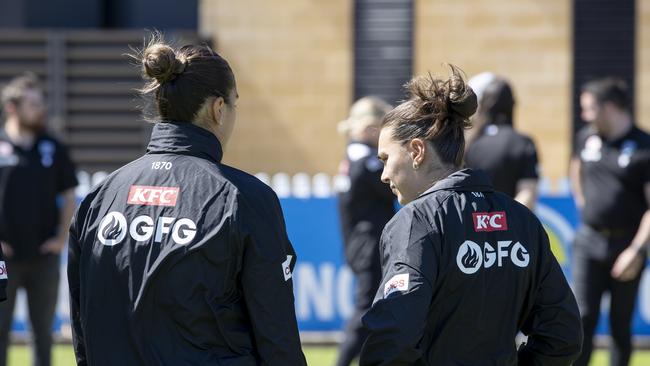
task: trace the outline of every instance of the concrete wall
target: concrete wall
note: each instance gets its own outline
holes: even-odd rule
[[[637,32],[636,45],[636,92],[635,94],[636,116],[639,126],[650,132],[650,2],[645,0],[637,0],[637,17],[636,26]]]
[[[203,0],[200,4],[200,30],[216,40],[216,49],[231,63],[236,75],[240,99],[238,103],[238,120],[233,137],[225,153],[225,161],[250,172],[322,172],[334,173],[343,154],[344,139],[336,134],[336,123],[346,117],[352,94],[352,2],[344,0],[262,0]]]
[[[336,123],[346,116],[353,86],[353,1],[282,0],[254,1],[201,0],[200,5],[200,30],[216,40],[216,47],[231,63],[237,75],[240,95],[238,123],[233,140],[226,154],[226,161],[252,172],[334,172],[342,154],[344,139],[335,132]],[[415,0],[414,39],[414,68],[416,75],[430,71],[442,77],[447,74],[441,63],[449,62],[460,66],[469,76],[488,70],[504,75],[513,83],[517,100],[515,123],[520,129],[534,138],[539,150],[543,175],[555,180],[566,176],[571,144],[572,1],[562,0]],[[650,1],[637,0],[637,116],[640,125],[650,130]]]
[[[460,67],[470,76],[483,71],[491,71],[505,76],[512,82],[517,102],[514,124],[536,141],[542,164],[542,174],[554,179],[565,176],[570,152],[571,110],[571,2],[564,0],[494,0],[490,1],[474,0],[417,0],[415,12],[415,72],[421,74],[430,71],[440,76],[446,76],[446,69],[441,67],[442,62],[452,63]]]

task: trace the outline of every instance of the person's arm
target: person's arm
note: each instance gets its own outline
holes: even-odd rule
[[[529,178],[517,181],[517,191],[516,195],[514,199],[520,203],[526,206],[528,209],[533,210],[536,203],[537,202],[538,192],[537,188],[538,180],[534,178]]]
[[[628,281],[634,279],[643,268],[645,263],[647,249],[650,242],[650,208],[643,215],[638,229],[631,243],[617,258],[612,268],[611,273],[613,277],[621,281]],[[644,185],[644,193],[648,208],[650,206],[650,182]]]
[[[396,221],[387,228],[382,236],[382,259],[383,277],[371,309],[365,315],[362,320],[365,328],[369,331],[369,335],[362,348],[359,366],[382,365],[412,365],[424,357],[424,351],[418,345],[423,335],[433,293],[433,285],[435,281],[438,256],[434,251],[434,234],[427,232],[424,225],[419,224],[417,214],[404,215],[401,211]]]
[[[514,199],[528,208],[528,209],[533,210],[537,200],[537,185],[539,177],[538,169],[539,165],[537,150],[535,145],[532,139],[527,138],[521,159],[520,170],[518,175],[518,179],[516,187],[516,193]]]
[[[49,239],[39,247],[42,254],[49,253],[59,254],[64,248],[67,240],[68,228],[76,207],[76,197],[74,188],[70,188],[60,194],[61,202],[59,220],[59,225],[56,236]]]
[[[75,166],[71,160],[66,148],[62,144],[57,144],[57,149],[55,157],[57,177],[56,188],[61,200],[59,211],[59,220],[58,229],[56,235],[48,240],[39,247],[42,254],[49,253],[59,254],[65,247],[70,223],[76,207],[76,198],[74,189],[78,184],[76,176]]]
[[[296,261],[296,255],[287,236],[281,208],[275,197],[272,209],[260,213],[255,210],[238,209],[239,214],[237,219],[241,228],[251,227],[250,234],[244,238],[241,283],[245,300],[250,318],[256,350],[260,358],[261,365],[307,365],[302,351],[295,313],[292,274]]]
[[[80,312],[80,284],[81,280],[79,267],[80,263],[81,250],[75,218],[70,227],[69,236],[68,258],[67,273],[69,289],[70,314],[72,333],[72,338],[75,356],[78,366],[87,366],[86,351]]]
[[[570,161],[569,168],[569,173],[570,183],[575,203],[578,209],[582,210],[584,206],[585,200],[582,189],[580,175],[581,177],[581,162],[579,156],[573,156]]]
[[[541,365],[550,366],[570,365],[580,355],[583,337],[581,319],[575,298],[557,261],[551,252],[547,234],[540,227],[539,232],[539,238],[542,242],[538,272],[539,279],[534,294],[533,305],[523,322],[521,331],[528,336],[527,343],[521,346],[518,352],[518,365]]]

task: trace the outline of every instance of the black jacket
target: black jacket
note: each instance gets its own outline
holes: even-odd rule
[[[347,173],[350,183],[349,189],[338,194],[339,209],[346,261],[352,270],[356,272],[375,269],[379,274],[380,266],[378,245],[383,228],[395,213],[394,197],[388,185],[381,182],[381,176],[383,165],[377,157],[377,149],[368,145],[354,142],[348,145],[346,153]]]
[[[75,353],[79,365],[306,365],[300,344],[294,309],[291,273],[297,257],[287,237],[279,201],[271,189],[252,176],[221,163],[221,145],[211,133],[188,123],[157,123],[154,128],[146,155],[114,172],[83,200],[71,224],[68,274]]]
[[[0,249],[0,302],[5,301],[7,297],[6,292],[7,283],[8,277],[6,264],[4,260],[3,255],[1,248]]]
[[[579,355],[582,342],[582,326],[575,299],[557,262],[550,250],[548,238],[538,219],[527,209],[504,194],[493,191],[483,173],[466,169],[442,179],[413,202],[403,207],[387,225],[382,235],[381,250],[383,279],[372,307],[362,320],[371,333],[363,347],[360,365],[568,365]],[[516,352],[515,337],[519,330],[529,336],[528,343]]]

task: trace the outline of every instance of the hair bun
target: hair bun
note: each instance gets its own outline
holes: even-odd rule
[[[173,49],[168,45],[161,43],[156,43],[147,47],[142,54],[142,60],[143,70],[146,76],[156,80],[160,84],[173,80],[175,77],[183,72],[185,68],[185,62],[177,58]]]
[[[450,76],[449,83],[448,97],[449,103],[449,109],[464,119],[468,119],[476,112],[478,105],[477,97],[472,89],[462,78],[459,72],[455,72]]]

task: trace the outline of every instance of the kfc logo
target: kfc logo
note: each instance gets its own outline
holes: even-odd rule
[[[179,191],[179,187],[166,187],[144,186],[133,185],[130,189],[127,202],[129,204],[159,206],[175,206],[177,201]]]
[[[474,230],[477,232],[508,231],[506,216],[505,212],[500,211],[498,212],[479,212],[473,213]]]
[[[0,261],[0,280],[3,279],[8,279],[8,277],[6,265],[4,261]]]

